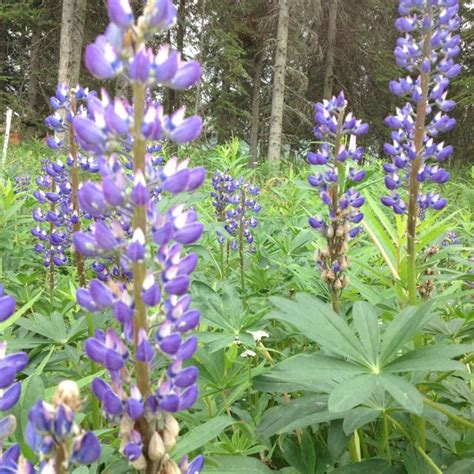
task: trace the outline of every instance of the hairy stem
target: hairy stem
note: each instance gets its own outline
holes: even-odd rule
[[[338,174],[338,180],[333,183],[330,192],[332,203],[331,209],[333,214],[330,224],[333,229],[333,236],[328,239],[328,246],[330,254],[330,259],[331,265],[336,262],[339,256],[341,243],[339,242],[336,234],[339,223],[336,217],[339,204],[339,194],[341,186],[339,184],[339,173]],[[339,166],[337,160],[338,153],[341,145],[343,122],[344,118],[344,108],[340,110],[338,117],[338,123],[335,137],[335,141],[333,153],[333,159],[336,166],[339,171]],[[336,314],[340,314],[340,301],[339,303],[340,291],[335,286],[335,280],[330,282],[330,287],[332,306],[333,310]]]
[[[79,179],[79,171],[77,159],[78,154],[77,147],[74,137],[74,132],[72,124],[71,122],[69,125],[69,139],[70,145],[69,150],[73,162],[72,167],[71,180],[72,192],[71,190],[73,212],[77,217],[77,222],[73,222],[73,231],[76,232],[80,231],[81,225],[79,217],[80,215],[80,209],[78,197]],[[79,283],[80,287],[86,287],[86,282],[84,266],[84,259],[79,253],[75,251],[74,254]],[[74,115],[76,112],[76,104],[74,98],[71,97],[71,110]]]
[[[133,84],[134,108],[134,124],[133,135],[134,139],[133,156],[134,173],[141,171],[146,177],[145,166],[145,160],[146,144],[141,132],[145,105],[145,88],[144,84],[138,83]],[[139,333],[143,330],[148,334],[148,323],[146,306],[142,298],[142,291],[143,283],[146,277],[146,265],[145,260],[133,263],[134,284],[133,282],[134,291],[135,311],[133,323],[133,335],[135,350],[138,346],[139,338]],[[151,393],[150,373],[149,367],[146,363],[136,360],[135,363],[135,373],[138,387],[145,401]],[[140,433],[145,447],[144,452],[147,462],[147,468],[146,472],[150,474],[155,472],[154,464],[148,457],[148,445],[151,436],[147,420],[143,416],[137,420],[136,426]],[[141,229],[144,235],[146,235],[146,206],[135,206],[133,218],[133,230]]]
[[[49,267],[49,285],[50,299],[50,303],[53,307],[54,299],[55,277],[53,254],[52,250],[52,246],[50,244]],[[50,189],[52,193],[56,193],[56,183],[53,177],[52,180]],[[50,210],[53,214],[55,212],[56,206],[53,200],[50,205]],[[50,236],[54,231],[54,223],[51,219],[50,224]]]
[[[408,295],[409,303],[413,305],[417,304],[417,280],[416,257],[416,231],[418,208],[418,199],[420,184],[417,178],[418,173],[423,163],[423,151],[428,97],[430,76],[429,72],[421,72],[420,78],[421,98],[417,105],[417,111],[415,123],[415,130],[414,143],[416,156],[412,163],[409,180],[409,195],[408,210],[407,233],[407,263]],[[422,60],[429,57],[430,51],[431,31],[427,30],[424,35]]]
[[[240,276],[240,280],[242,292],[244,292],[245,288],[244,260],[244,227],[245,209],[245,205],[246,197],[244,188],[242,186],[241,195],[241,203],[240,201],[241,209],[241,213],[239,223],[239,258]]]

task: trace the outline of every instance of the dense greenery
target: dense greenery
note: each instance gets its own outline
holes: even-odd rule
[[[342,299],[342,318],[331,313],[329,296],[314,263],[313,251],[321,245],[315,233],[307,227],[307,217],[320,207],[315,191],[305,182],[309,171],[301,155],[284,163],[277,177],[265,165],[249,171],[247,147],[236,140],[222,146],[192,150],[193,162],[207,164],[208,176],[218,169],[250,179],[261,187],[259,202],[262,206],[259,225],[255,230],[256,253],[245,255],[245,289],[241,287],[237,253],[230,253],[229,264],[223,263],[215,232],[222,227],[214,218],[209,185],[189,197],[206,225],[205,235],[194,248],[201,260],[193,281],[192,294],[204,316],[199,333],[200,348],[194,360],[200,369],[200,400],[193,411],[178,416],[184,428],[173,453],[177,460],[185,453],[202,452],[207,457],[205,472],[271,472],[299,473],[348,472],[467,473],[473,470],[473,423],[470,369],[473,324],[471,243],[473,198],[471,170],[453,170],[455,176],[446,193],[452,198],[447,209],[420,222],[418,248],[419,282],[426,303],[404,309],[404,223],[387,215],[378,202],[383,189],[378,161],[370,157],[365,165],[369,176],[364,185],[366,230],[351,248],[350,284]],[[56,384],[65,378],[77,380],[86,395],[92,377],[89,363],[83,356],[83,343],[87,335],[86,316],[75,303],[76,274],[70,266],[57,270],[57,287],[51,300],[47,287],[47,273],[34,251],[30,231],[34,184],[28,189],[18,189],[14,177],[38,174],[38,158],[51,153],[39,143],[12,149],[5,181],[1,184],[0,211],[0,280],[18,299],[18,312],[0,328],[11,350],[28,350],[31,362],[23,377],[23,393],[16,413],[19,421],[15,437],[28,457],[33,455],[22,441],[28,411],[37,399],[50,397]],[[100,466],[81,468],[75,472],[96,472],[102,466],[108,466],[107,472],[131,472],[126,463],[113,456],[118,441],[113,428],[98,429],[104,448]],[[94,317],[94,326],[106,329],[112,318],[107,311]],[[89,394],[79,414],[85,426],[91,425]],[[457,232],[457,244],[443,245],[447,231]],[[425,423],[423,440],[418,429],[420,418]]]

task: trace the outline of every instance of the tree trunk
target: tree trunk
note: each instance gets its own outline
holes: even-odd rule
[[[202,4],[201,17],[202,19],[201,24],[201,28],[199,40],[199,59],[202,63],[204,56],[205,26],[206,4],[206,0],[202,0]],[[201,106],[202,96],[202,79],[197,85],[196,89],[195,104],[195,114],[199,114]]]
[[[268,160],[275,162],[280,160],[282,140],[282,132],[284,105],[285,79],[288,41],[289,15],[288,0],[279,0],[279,13],[277,35],[277,42],[275,54],[272,105],[271,112],[269,138]]]
[[[178,9],[177,18],[176,43],[176,48],[180,53],[183,58],[184,40],[185,35],[186,7],[186,0],[180,0]],[[178,108],[181,96],[178,91],[169,88],[169,106],[170,112],[174,111]],[[168,36],[170,39],[172,37]]]
[[[329,6],[328,31],[327,42],[327,51],[325,72],[324,76],[323,95],[323,99],[330,99],[333,93],[334,73],[334,62],[336,41],[337,21],[338,0],[332,0]]]
[[[81,64],[82,48],[87,0],[63,0],[60,40],[58,83],[64,82],[71,86],[75,86],[78,83]]]
[[[254,59],[254,76],[253,81],[252,104],[252,113],[250,139],[250,146],[251,166],[256,166],[258,159],[258,147],[259,129],[260,113],[261,91],[261,82],[263,67],[263,55],[261,51],[258,51]]]
[[[36,119],[37,110],[38,110],[40,102],[40,86],[38,78],[38,73],[40,66],[41,50],[40,52],[41,35],[40,31],[34,30],[32,34],[31,45],[31,49],[29,74],[28,97],[29,112],[33,120]]]

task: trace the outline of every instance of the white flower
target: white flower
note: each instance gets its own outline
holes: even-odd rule
[[[254,351],[250,350],[245,350],[240,356],[244,358],[248,358],[255,357],[256,355],[256,353]]]
[[[258,331],[247,331],[247,333],[251,335],[256,343],[260,342],[263,338],[268,338],[269,336],[269,335],[266,331],[260,330]]]

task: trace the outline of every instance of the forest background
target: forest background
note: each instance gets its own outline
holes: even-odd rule
[[[364,144],[372,156],[382,156],[382,144],[389,136],[383,121],[400,100],[388,91],[388,81],[399,75],[392,59],[397,32],[393,25],[397,15],[397,0],[178,0],[178,26],[167,33],[167,38],[156,38],[156,44],[167,40],[187,57],[199,59],[203,66],[203,79],[199,87],[184,93],[169,92],[161,99],[169,111],[184,102],[190,111],[204,115],[206,122],[201,140],[213,146],[236,137],[247,143],[251,163],[302,155],[312,137],[312,109],[315,102],[343,90],[356,116],[370,123],[371,130]],[[49,99],[60,80],[96,89],[101,86],[87,74],[80,58],[85,45],[102,32],[108,21],[105,0],[2,0],[0,7],[0,113],[10,106],[16,113],[13,126],[23,140],[44,136],[43,118],[50,112]],[[459,59],[464,71],[452,82],[451,97],[459,103],[454,115],[458,124],[450,136],[450,142],[455,148],[454,165],[461,166],[472,162],[474,142],[472,117],[474,109],[474,36],[473,32],[474,12],[471,0],[461,2],[463,48]],[[118,79],[111,87],[127,96],[124,84]],[[135,0],[133,7],[138,10],[142,2]]]

